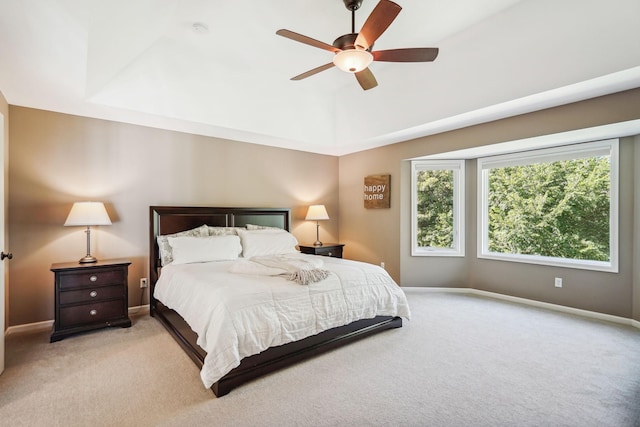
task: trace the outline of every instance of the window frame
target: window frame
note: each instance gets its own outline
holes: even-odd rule
[[[537,150],[531,150],[481,158],[477,158],[477,199],[478,219],[477,258],[516,262],[608,272],[618,272],[619,252],[619,139],[615,138],[600,141],[571,144]],[[601,155],[607,150],[610,157],[610,179],[609,244],[610,256],[609,262],[602,261],[582,260],[534,255],[508,254],[488,251],[488,193],[489,187],[488,172],[491,168],[537,163],[542,161],[551,162],[560,160],[575,159]]]
[[[411,256],[465,257],[465,251],[465,160],[421,160],[411,160]],[[417,239],[417,172],[422,170],[451,170],[453,175],[453,248],[418,247]]]

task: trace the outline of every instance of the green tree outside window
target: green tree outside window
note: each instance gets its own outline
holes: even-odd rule
[[[610,261],[610,179],[611,167],[609,155],[595,157],[495,168],[489,169],[488,223],[489,251],[497,253],[534,255],[581,260]]]
[[[416,181],[417,213],[417,241],[419,247],[452,248],[454,241],[454,216],[453,211],[454,183],[452,170],[422,170],[417,173]]]

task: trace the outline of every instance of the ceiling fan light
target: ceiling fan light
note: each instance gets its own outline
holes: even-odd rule
[[[370,65],[373,60],[373,55],[368,51],[360,49],[347,49],[339,52],[334,55],[333,62],[338,68],[346,72],[355,73],[364,70]]]

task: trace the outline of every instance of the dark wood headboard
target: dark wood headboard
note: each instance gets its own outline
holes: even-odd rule
[[[159,249],[157,243],[157,236],[170,234],[195,228],[202,225],[232,227],[243,227],[249,224],[276,227],[290,230],[290,208],[246,208],[224,207],[195,207],[173,206],[151,206],[149,210],[150,238],[149,268],[150,290],[150,307],[152,311],[155,307],[155,301],[153,297],[154,287],[159,275],[160,263]]]

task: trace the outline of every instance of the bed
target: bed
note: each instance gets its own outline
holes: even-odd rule
[[[163,325],[203,373],[212,358],[207,358],[207,353],[200,345],[209,334],[202,332],[199,336],[185,319],[192,315],[183,313],[181,307],[174,310],[176,303],[172,301],[166,303],[162,301],[167,292],[161,293],[165,282],[157,283],[162,274],[163,254],[158,244],[158,236],[172,235],[205,226],[211,229],[235,228],[271,229],[290,230],[290,209],[269,208],[189,207],[165,206],[151,206],[149,210],[150,238],[150,314]],[[302,360],[342,346],[367,336],[386,330],[402,327],[402,316],[408,317],[408,305],[402,314],[367,316],[296,340],[267,348],[255,354],[243,356],[236,365],[214,381],[209,387],[217,397],[223,396],[239,385]],[[323,258],[323,263],[365,264],[352,261]],[[288,285],[287,292],[298,292],[297,289],[310,288],[293,283]],[[165,279],[179,269],[171,265],[165,267]],[[191,270],[209,268],[206,263],[187,266]],[[260,281],[265,283],[283,279],[264,276]],[[320,262],[320,258],[309,255],[299,255],[305,257],[310,257]],[[237,281],[233,275],[228,281]],[[156,298],[157,292],[164,297]]]

